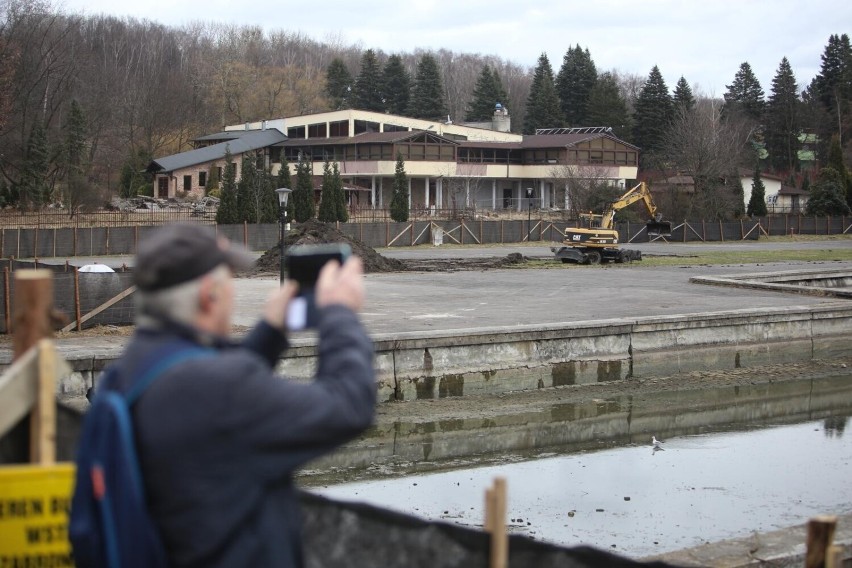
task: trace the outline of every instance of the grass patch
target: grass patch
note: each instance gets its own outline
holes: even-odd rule
[[[822,250],[763,250],[747,251],[739,250],[698,252],[674,256],[659,256],[644,254],[642,260],[631,264],[608,264],[602,266],[677,266],[743,264],[756,264],[793,261],[812,262],[852,261],[852,249],[824,249]],[[549,259],[535,259],[516,267],[521,268],[543,268],[586,267],[570,263],[563,263]]]

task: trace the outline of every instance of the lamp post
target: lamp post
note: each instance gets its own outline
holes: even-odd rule
[[[531,216],[532,200],[534,192],[533,188],[526,188],[526,196],[528,200],[528,242],[532,241],[531,240]]]
[[[274,191],[277,194],[279,206],[280,251],[280,283],[283,283],[285,276],[285,266],[284,262],[285,248],[284,240],[286,227],[286,211],[289,195],[292,190],[288,188],[279,188]]]

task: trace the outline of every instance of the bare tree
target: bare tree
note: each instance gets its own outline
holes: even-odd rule
[[[551,168],[549,177],[553,182],[556,202],[561,204],[571,218],[578,218],[579,213],[592,211],[599,212],[605,203],[611,200],[619,190],[610,176],[607,168],[597,165],[569,165],[565,164]]]
[[[749,165],[749,158],[754,156],[747,145],[753,131],[747,122],[723,117],[721,111],[722,101],[711,99],[700,99],[693,110],[679,107],[660,154],[660,163],[668,170],[692,177],[695,185],[690,209],[686,212],[685,217],[696,216],[711,218],[730,218],[742,209],[742,196],[736,194],[739,185],[738,168]]]

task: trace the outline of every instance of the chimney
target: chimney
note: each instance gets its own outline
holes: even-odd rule
[[[494,114],[492,120],[492,130],[500,132],[510,132],[511,128],[511,120],[507,109],[499,101],[495,106]]]

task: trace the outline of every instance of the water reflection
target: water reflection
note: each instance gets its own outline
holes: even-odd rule
[[[499,462],[508,459],[525,459],[547,450],[563,453],[636,445],[647,446],[653,434],[663,439],[717,431],[753,429],[760,426],[823,420],[825,436],[841,438],[852,411],[852,376],[683,391],[674,390],[646,395],[625,395],[576,403],[561,402],[528,407],[513,405],[500,413],[489,407],[485,416],[470,416],[426,422],[400,420],[390,424],[379,424],[361,438],[330,457],[318,462],[300,477],[307,486],[415,473]]]

